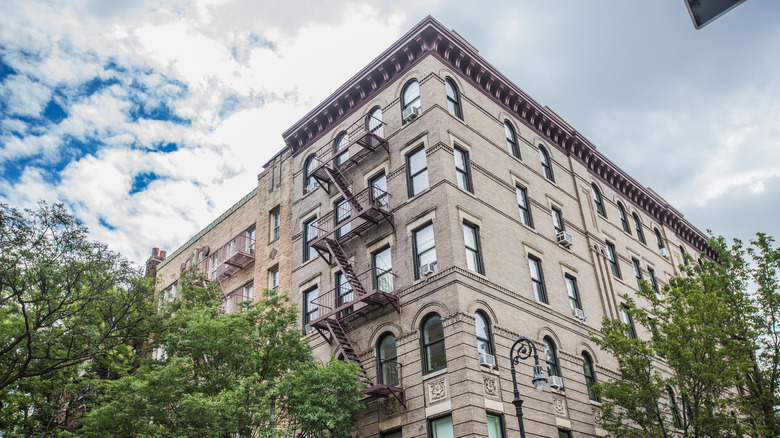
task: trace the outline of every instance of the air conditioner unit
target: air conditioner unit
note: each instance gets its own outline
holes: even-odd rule
[[[480,365],[484,365],[492,367],[495,367],[496,363],[495,358],[495,356],[486,353],[480,352],[479,355]]]
[[[305,188],[307,192],[313,190],[317,188],[317,182],[314,180],[312,180]]]
[[[585,318],[585,316],[583,310],[578,308],[571,309],[574,316],[582,320],[586,319]]]
[[[419,270],[421,277],[422,275],[425,279],[429,275],[431,275],[435,273],[437,269],[437,265],[435,261],[431,263],[421,265]]]
[[[402,115],[404,122],[408,122],[412,120],[420,115],[420,108],[415,106],[410,106],[404,110]]]
[[[571,246],[573,244],[573,240],[572,235],[565,231],[560,231],[557,235],[557,243],[567,248]]]
[[[557,376],[550,376],[549,379],[549,383],[551,388],[558,390],[563,390],[563,382],[561,377]]]
[[[668,259],[670,256],[670,255],[669,251],[665,248],[660,248],[659,251],[661,256]]]

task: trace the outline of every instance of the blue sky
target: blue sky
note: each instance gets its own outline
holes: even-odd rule
[[[140,263],[154,245],[171,251],[253,188],[262,165],[284,145],[280,134],[427,14],[463,35],[489,61],[536,100],[552,108],[634,178],[656,191],[701,229],[747,240],[758,230],[780,237],[780,144],[780,1],[750,0],[703,29],[695,31],[682,1],[658,2],[571,1],[417,2],[287,1],[282,8],[277,2],[244,0],[94,1],[0,2],[0,202],[28,208],[40,200],[65,203],[90,229],[93,236]]]

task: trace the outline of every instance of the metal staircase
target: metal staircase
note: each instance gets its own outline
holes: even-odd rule
[[[367,382],[365,401],[393,396],[406,407],[406,399],[402,379],[389,385],[380,383],[378,376],[372,380],[365,365],[347,334],[345,326],[349,328],[363,317],[390,304],[396,311],[400,312],[399,298],[390,290],[381,290],[376,279],[381,275],[391,274],[372,269],[357,274],[342,244],[387,222],[394,228],[393,216],[388,207],[388,193],[375,187],[369,187],[357,193],[352,192],[346,174],[362,160],[381,147],[388,152],[388,141],[378,135],[382,130],[361,128],[362,123],[347,134],[354,140],[336,152],[329,144],[315,152],[319,165],[310,174],[318,181],[318,185],[330,194],[334,188],[346,202],[339,204],[331,211],[319,218],[315,226],[318,235],[310,244],[328,264],[336,264],[351,289],[348,301],[343,302],[343,286],[339,286],[320,295],[309,304],[317,310],[318,317],[308,323],[331,344],[335,344],[339,356],[350,362],[357,363],[361,368],[360,378]],[[346,155],[345,150],[350,158],[336,159]],[[351,153],[360,146],[356,154]]]

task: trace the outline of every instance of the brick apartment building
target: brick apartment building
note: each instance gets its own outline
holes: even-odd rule
[[[533,359],[517,365],[526,434],[531,437],[590,437],[607,435],[600,425],[601,407],[589,386],[596,381],[615,378],[616,361],[589,342],[589,332],[599,333],[602,317],[630,319],[620,308],[625,296],[634,296],[640,277],[660,287],[684,261],[682,254],[708,253],[705,236],[655,193],[642,186],[598,152],[592,144],[549,109],[538,104],[483,59],[469,43],[428,16],[282,135],[287,146],[264,167],[255,189],[169,257],[156,257],[159,287],[175,292],[175,280],[180,270],[194,263],[226,291],[225,310],[230,312],[237,301],[256,298],[255,288],[280,287],[301,307],[301,325],[316,356],[326,361],[331,355],[359,363],[370,383],[358,437],[519,437],[514,411],[509,356],[511,346],[521,334],[535,341],[550,384],[540,393],[531,386]],[[649,336],[637,327],[639,337]]]

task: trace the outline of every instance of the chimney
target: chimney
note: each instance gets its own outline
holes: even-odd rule
[[[152,248],[152,252],[150,258],[146,260],[145,273],[145,277],[156,277],[156,273],[158,265],[165,259],[166,251],[161,251],[157,247]]]

